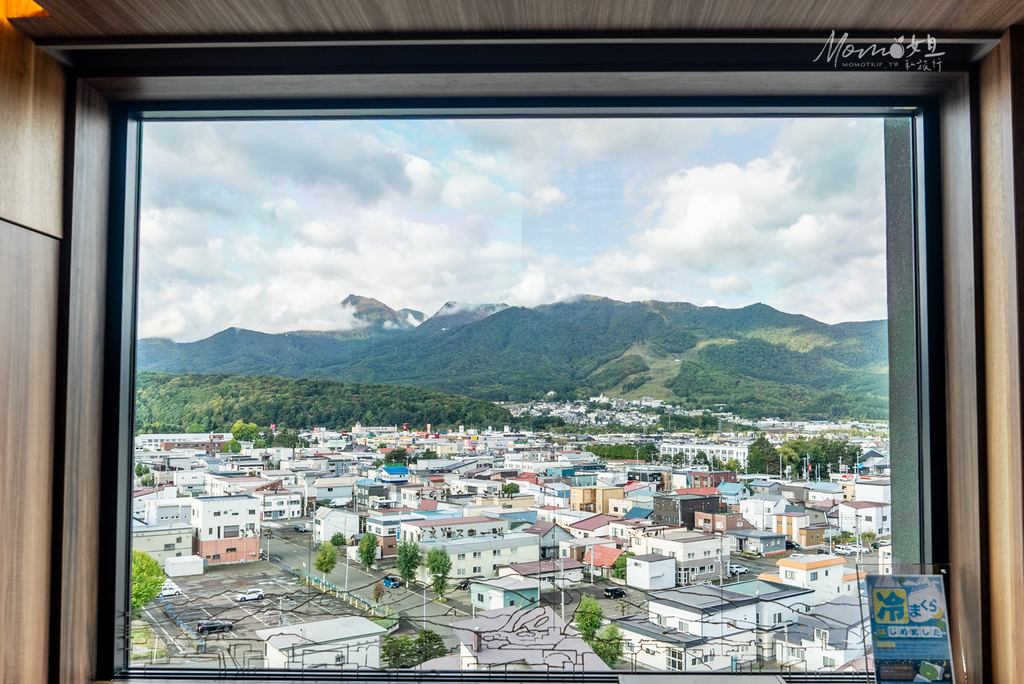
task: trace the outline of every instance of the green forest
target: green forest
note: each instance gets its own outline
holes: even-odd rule
[[[274,423],[278,429],[299,429],[317,426],[333,429],[350,429],[356,421],[366,425],[401,425],[406,422],[411,429],[423,429],[428,423],[437,428],[483,428],[511,423],[513,419],[508,410],[489,402],[412,387],[342,382],[314,379],[295,379],[272,376],[210,375],[139,372],[136,377],[135,433],[228,431],[238,419],[264,428]]]

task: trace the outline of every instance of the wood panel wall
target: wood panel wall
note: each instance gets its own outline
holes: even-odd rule
[[[1021,282],[1024,271],[1024,27],[1014,27],[1005,34],[998,47],[983,60],[980,71],[980,102],[981,238],[983,263],[984,333],[987,447],[986,451],[988,536],[988,577],[990,585],[990,637],[992,682],[1018,682],[1024,669],[1024,509],[1024,456],[1021,346],[1024,341]]]
[[[0,545],[3,555],[0,565],[0,682],[45,683],[49,671],[52,493],[55,399],[57,393],[58,313],[63,175],[64,77],[61,68],[5,20],[8,0],[0,2],[0,76],[0,480],[5,486],[5,495],[0,498]]]
[[[52,453],[54,440],[54,404],[56,383],[57,315],[59,240],[0,220],[0,408],[0,482],[5,483],[5,494],[0,499],[0,548],[4,553],[0,566],[0,634],[4,635],[0,655],[0,681],[32,684],[45,681],[47,674],[49,623]]]
[[[0,219],[58,237],[61,233],[61,209],[64,115],[64,76],[61,68],[54,59],[37,49],[27,37],[11,25],[6,18],[8,9],[13,7],[13,0],[0,0],[0,125]]]

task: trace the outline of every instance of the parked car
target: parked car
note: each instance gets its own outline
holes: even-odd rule
[[[786,539],[785,544],[786,550],[800,550],[803,548],[794,542]]]
[[[857,551],[856,548],[844,545],[839,545],[834,547],[834,553],[838,555],[847,556],[856,555]]]
[[[181,595],[182,593],[180,589],[177,585],[171,586],[164,585],[161,589],[160,593],[157,595],[161,598],[166,598],[172,596]]]
[[[308,532],[307,528],[303,525],[299,524],[301,525],[296,525],[293,527],[294,531],[302,533],[307,532]]]
[[[261,600],[265,598],[264,590],[257,588],[252,588],[240,593],[235,596],[235,601],[238,602],[254,600]]]
[[[877,542],[881,547],[889,546],[892,544],[891,540],[884,540],[884,539]]]
[[[225,632],[233,630],[233,623],[228,621],[214,620],[204,620],[197,623],[197,632],[199,635],[203,635],[220,632]]]
[[[392,588],[396,588],[401,586],[401,581],[399,578],[392,575],[388,575],[383,578],[383,582],[385,587]]]
[[[744,566],[740,565],[729,565],[728,569],[730,574],[735,575],[745,574],[749,572],[748,568]]]
[[[604,589],[604,597],[607,598],[619,599],[620,598],[625,598],[627,594],[622,588],[618,587],[609,587]]]
[[[468,590],[471,582],[472,581],[468,579],[464,579],[455,586],[459,590]]]

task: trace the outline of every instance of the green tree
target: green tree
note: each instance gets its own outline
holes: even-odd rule
[[[140,481],[143,486],[149,487],[154,486],[155,482],[155,478],[152,473],[148,473],[142,477]]]
[[[239,419],[233,425],[230,430],[235,440],[251,442],[255,442],[258,438],[260,433],[259,427],[254,423],[247,423]]]
[[[612,569],[612,576],[617,579],[626,579],[627,573],[627,559],[635,555],[633,552],[625,552],[618,557],[613,564]]]
[[[694,463],[698,465],[709,465],[708,454],[702,450],[698,450],[694,458]]]
[[[601,628],[591,643],[589,644],[595,652],[609,667],[613,667],[621,660],[624,648],[623,643],[623,636],[619,627],[614,622]]]
[[[133,550],[132,554],[131,587],[131,606],[133,614],[137,614],[140,610],[160,593],[165,576],[158,561],[148,554],[139,550]]]
[[[273,447],[294,448],[300,445],[297,433],[294,431],[284,430],[275,435],[272,443]]]
[[[387,668],[394,669],[415,667],[416,663],[415,646],[414,640],[408,636],[400,636],[384,635],[381,651],[381,657]]]
[[[778,474],[778,468],[779,458],[775,446],[771,444],[765,435],[761,432],[749,448],[748,452],[747,471],[753,473]]]
[[[368,568],[372,568],[376,559],[376,553],[379,546],[379,540],[375,534],[368,532],[361,539],[358,546],[360,559],[364,566]]]
[[[342,532],[338,532],[333,535],[330,541],[331,544],[337,548],[345,547],[347,544],[347,540]]]
[[[419,458],[424,460],[437,459],[438,455],[435,450],[427,448],[422,454]]]
[[[225,443],[223,450],[224,453],[240,453],[242,449],[240,442],[236,439],[232,439]]]
[[[399,447],[400,448],[391,449],[386,455],[386,461],[389,463],[395,463],[405,465],[409,460],[409,456],[408,452],[405,448]]]
[[[192,422],[185,431],[186,433],[193,434],[202,433],[207,431],[197,422]]]
[[[426,565],[433,578],[432,583],[433,588],[438,597],[442,598],[447,586],[448,577],[452,567],[452,561],[450,556],[446,550],[439,547],[435,547],[430,550],[426,558]]]
[[[319,548],[314,563],[316,570],[322,573],[323,578],[334,569],[337,563],[337,551],[334,545],[329,542],[325,542]]]
[[[396,568],[400,576],[408,582],[414,578],[418,569],[423,562],[422,553],[418,544],[410,540],[406,539],[399,543],[396,550]]]
[[[421,629],[414,643],[414,650],[415,658],[418,664],[441,657],[447,654],[447,649],[441,636],[431,630],[425,629]]]
[[[582,597],[578,608],[575,614],[576,625],[581,637],[587,644],[591,646],[603,622],[604,617],[602,609],[595,598],[587,594]]]
[[[150,469],[144,464],[140,463],[135,466],[134,472],[136,476],[141,478],[150,473]]]
[[[502,494],[511,499],[514,495],[519,493],[520,491],[518,484],[509,482],[504,485],[501,490]]]

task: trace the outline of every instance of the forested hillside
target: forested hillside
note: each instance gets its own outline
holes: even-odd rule
[[[228,430],[237,419],[264,427],[274,424],[280,429],[319,426],[331,429],[348,429],[357,421],[365,425],[401,425],[408,422],[410,428],[423,429],[428,423],[437,428],[504,426],[513,420],[507,410],[490,402],[445,394],[418,388],[264,376],[171,374],[139,372],[136,378],[136,433],[163,432],[185,432],[197,426],[203,431]]]

